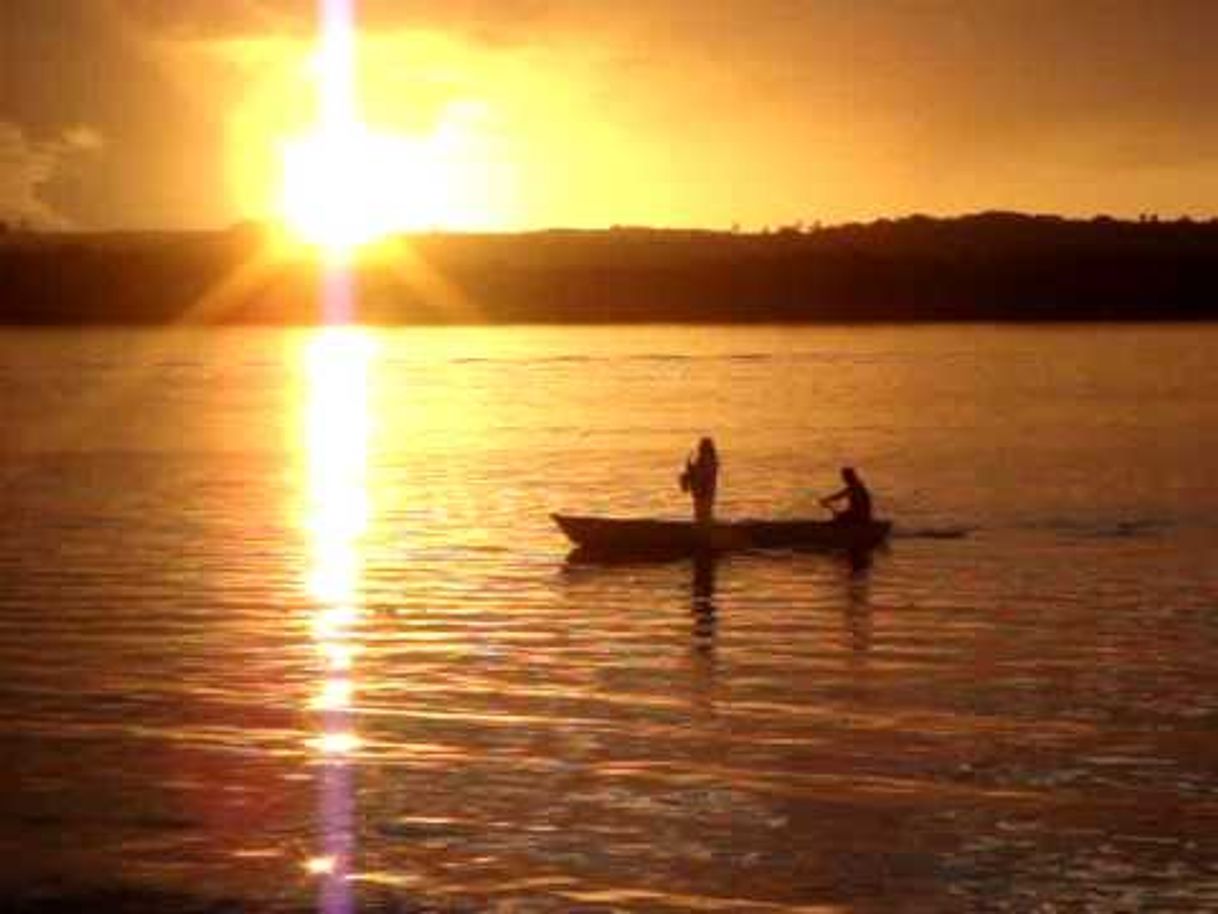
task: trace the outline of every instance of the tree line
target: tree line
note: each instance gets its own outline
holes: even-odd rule
[[[1197,320],[1218,317],[1218,221],[1099,218],[1084,220],[1006,213],[983,213],[955,218],[912,217],[826,227],[794,227],[759,233],[623,228],[596,231],[558,230],[508,234],[425,234],[393,239],[355,266],[360,320],[370,323],[816,322]],[[318,320],[319,258],[287,250],[256,225],[219,232],[90,234],[8,232],[0,235],[0,322],[21,325],[212,323],[308,324]]]

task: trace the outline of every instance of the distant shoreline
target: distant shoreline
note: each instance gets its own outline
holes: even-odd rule
[[[399,239],[357,266],[358,322],[371,325],[820,324],[1186,322],[1218,319],[1218,221],[1078,220],[1010,213],[985,213],[949,219],[918,217],[813,229],[794,227],[754,234],[637,228],[532,232],[517,234],[423,234]],[[0,232],[0,325],[12,326],[303,325],[320,324],[316,302],[321,269],[315,257],[285,254],[256,226],[218,232],[51,234]]]

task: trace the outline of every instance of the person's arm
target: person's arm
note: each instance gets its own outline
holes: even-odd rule
[[[820,503],[826,507],[830,507],[835,503],[845,498],[849,492],[849,488],[843,488],[843,489],[830,495],[824,497],[820,499]]]

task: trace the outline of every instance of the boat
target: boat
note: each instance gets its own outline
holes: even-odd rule
[[[787,548],[823,551],[868,552],[883,543],[892,529],[889,521],[850,522],[817,520],[739,520],[715,522],[708,531],[698,527],[693,521],[638,518],[616,518],[551,514],[552,519],[583,555],[614,557],[676,557],[709,553]]]

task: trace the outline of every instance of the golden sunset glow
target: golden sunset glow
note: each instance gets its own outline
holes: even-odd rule
[[[894,914],[901,911],[1218,910],[1218,484],[1218,116],[1217,0],[0,0],[0,730],[8,774],[0,819],[0,914],[134,914],[649,911],[715,914]]]
[[[366,469],[370,420],[367,408],[367,370],[375,347],[364,331],[342,327],[323,330],[312,340],[305,353],[307,394],[305,423],[308,499],[304,521],[312,544],[312,560],[305,577],[307,592],[317,605],[312,618],[312,631],[322,656],[334,662],[334,672],[346,675],[352,653],[352,629],[358,624],[361,568],[360,539],[368,524]]]
[[[343,710],[349,708],[353,691],[350,680],[343,678],[333,678],[325,682],[312,703],[314,710],[327,711]]]
[[[305,590],[312,603],[309,631],[320,665],[314,691],[306,703],[316,722],[306,745],[321,768],[317,815],[319,853],[304,862],[307,871],[321,878],[318,908],[324,914],[345,914],[353,909],[349,880],[355,852],[354,797],[350,765],[363,744],[356,728],[357,679],[355,666],[362,613],[362,540],[369,522],[367,466],[371,426],[368,408],[368,370],[376,348],[366,331],[338,324],[318,331],[302,350],[302,439],[304,465],[302,526],[309,541],[309,562],[303,573]],[[322,292],[346,295],[340,276],[324,286]]]
[[[336,862],[333,857],[325,856],[327,857],[314,857],[307,860],[304,865],[305,871],[311,875],[328,875],[334,872]]]
[[[287,227],[298,237],[331,250],[348,250],[393,233],[433,229],[472,230],[497,225],[492,196],[481,193],[482,185],[470,177],[471,163],[477,160],[476,106],[454,106],[429,135],[413,136],[374,131],[353,116],[340,118],[309,134],[284,142],[282,149],[282,217]]]
[[[305,576],[306,590],[315,603],[310,632],[326,668],[309,708],[324,713],[321,731],[309,744],[326,756],[350,752],[360,745],[349,718],[355,691],[352,662],[360,616],[360,583],[362,564],[360,541],[368,522],[366,467],[370,425],[366,406],[368,363],[373,351],[372,343],[361,330],[337,327],[320,332],[306,349],[305,455],[307,462],[307,503],[305,521],[312,545],[312,560]]]
[[[280,145],[281,183],[279,213],[286,228],[296,237],[334,253],[344,253],[393,233],[431,229],[462,230],[490,227],[500,220],[493,207],[497,196],[486,185],[488,150],[479,146],[478,125],[486,106],[474,100],[448,101],[427,129],[408,132],[373,127],[364,120],[359,78],[359,31],[350,15],[341,11],[326,18],[319,44],[308,66],[316,92],[317,120],[306,132],[283,140]]]
[[[331,250],[348,250],[392,233],[438,227],[457,228],[476,226],[481,216],[460,201],[455,176],[448,164],[449,156],[459,142],[459,137],[434,136],[421,139],[378,134],[357,123],[339,129],[323,131],[285,144],[283,159],[283,219],[290,230],[303,239]]]
[[[197,52],[198,66],[210,72],[243,74],[243,96],[225,116],[229,194],[248,216],[280,223],[292,237],[340,254],[390,233],[420,231],[508,231],[555,225],[588,226],[618,222],[662,224],[690,219],[693,160],[668,144],[655,145],[630,125],[619,123],[604,106],[614,93],[595,79],[586,56],[558,47],[530,52],[482,46],[468,37],[434,30],[378,30],[364,22],[336,41],[333,25],[316,41],[278,37],[214,43]],[[715,180],[709,187],[716,196],[739,197],[731,185]],[[728,156],[728,151],[702,148],[702,157]]]
[[[1148,4],[1125,1],[1056,4],[1030,28],[1018,2],[845,4],[827,1],[708,4],[687,0],[626,4],[473,0],[444,4],[284,2],[77,0],[71,3],[0,3],[8,113],[0,121],[0,210],[41,224],[93,228],[221,228],[243,220],[291,223],[294,234],[348,241],[396,226],[502,230],[606,227],[616,224],[755,230],[803,221],[829,224],[921,213],[938,216],[997,209],[1079,216],[1212,215],[1217,192],[1212,118],[1198,117],[1211,103],[1214,57],[1199,37],[1213,33],[1217,6],[1195,2]],[[337,80],[359,102],[354,131],[327,132],[318,99]],[[346,61],[327,50],[337,22],[351,37]],[[47,48],[86,49],[65,59],[48,68]]]
[[[362,744],[358,736],[351,732],[336,732],[324,734],[310,741],[309,746],[326,756],[345,756],[357,750]]]

